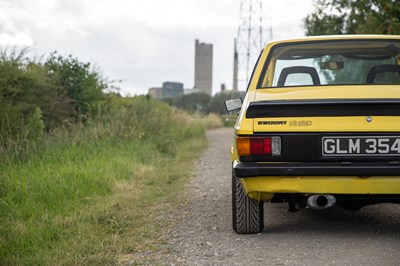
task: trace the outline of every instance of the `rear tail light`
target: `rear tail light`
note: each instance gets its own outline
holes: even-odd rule
[[[237,148],[239,156],[260,155],[271,155],[275,156],[281,154],[281,137],[237,137]]]

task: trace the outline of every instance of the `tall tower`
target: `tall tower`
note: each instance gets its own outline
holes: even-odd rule
[[[213,44],[200,43],[199,40],[195,40],[195,88],[212,96],[212,71],[213,49]]]
[[[240,8],[239,25],[235,43],[234,68],[234,77],[233,88],[234,90],[238,88],[244,90],[248,83],[254,66],[261,51],[265,46],[268,41],[272,40],[272,35],[271,14],[270,5],[264,0],[241,0]],[[235,66],[237,63],[237,68]]]
[[[233,77],[233,91],[238,91],[238,58],[237,45],[237,41],[235,37],[234,42],[234,60]]]

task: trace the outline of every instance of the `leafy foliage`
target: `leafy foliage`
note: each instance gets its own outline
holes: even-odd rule
[[[229,92],[218,93],[211,99],[210,106],[210,110],[211,112],[223,115],[228,114],[228,113],[225,107],[225,101],[235,98],[241,98],[243,99],[245,95],[245,91],[240,91],[234,92],[236,91],[231,91]]]
[[[36,133],[32,135],[32,129],[28,129],[33,122],[41,129],[42,122],[45,130],[50,131],[64,124],[69,124],[78,121],[84,116],[92,115],[105,96],[103,90],[108,86],[101,79],[98,73],[90,69],[90,64],[81,62],[71,56],[65,58],[54,53],[43,63],[27,57],[27,50],[8,49],[0,51],[0,146],[11,140],[15,141],[35,139],[38,135]]]
[[[185,110],[191,112],[197,112],[208,113],[209,111],[209,105],[211,98],[208,94],[200,92],[201,93],[195,93],[184,95],[180,95],[173,99],[172,101],[172,105],[183,110]]]
[[[400,5],[398,0],[315,0],[315,11],[308,15],[304,21],[304,27],[306,31],[306,35],[350,34],[400,34]]]
[[[89,113],[92,109],[104,96],[103,91],[107,86],[102,81],[97,72],[91,71],[90,63],[83,63],[70,55],[66,59],[55,52],[50,55],[50,56],[44,65],[47,70],[53,79],[57,81],[62,87],[68,95],[70,97],[74,100],[74,108],[78,113],[85,114]]]
[[[18,51],[14,50],[8,51],[1,51],[0,61],[0,144],[9,139],[18,139],[29,134],[24,133],[27,124],[38,108],[40,112],[47,130],[59,124],[64,120],[73,116],[74,112],[70,105],[71,99],[64,95],[59,85],[53,80],[49,76],[45,68],[41,65],[26,57],[26,50]]]
[[[169,98],[163,99],[163,102],[181,109],[192,113],[195,112],[206,114],[212,113],[221,115],[228,114],[225,107],[225,101],[229,99],[236,98],[244,97],[245,92],[241,91],[237,92],[231,91],[226,91],[221,93],[218,93],[212,97],[205,93],[195,93],[184,95],[179,95],[174,98]]]
[[[35,142],[40,140],[43,135],[45,126],[42,117],[41,109],[37,106],[36,108],[32,115],[29,119],[27,125],[27,130],[25,130],[26,135],[25,138]]]

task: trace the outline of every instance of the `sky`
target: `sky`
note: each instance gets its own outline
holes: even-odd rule
[[[0,0],[0,47],[4,49],[10,46],[29,47],[31,57],[48,56],[53,50],[64,56],[72,55],[83,62],[90,62],[96,71],[109,81],[120,80],[121,94],[132,95],[146,94],[151,87],[160,87],[164,81],[183,82],[185,88],[194,88],[194,55],[195,39],[213,44],[213,93],[218,92],[222,83],[226,84],[227,89],[232,88],[233,70],[233,41],[238,31],[241,0],[67,0]],[[264,5],[269,4],[271,12],[265,16],[270,17],[274,40],[304,36],[302,21],[312,10],[313,0],[263,0]]]

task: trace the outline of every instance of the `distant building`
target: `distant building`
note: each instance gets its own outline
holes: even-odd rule
[[[184,88],[183,90],[184,85],[183,83],[175,82],[164,82],[162,85],[162,98],[173,98],[177,96],[179,94],[183,94],[184,92]]]
[[[226,86],[223,82],[221,85],[221,92],[222,94],[225,90],[226,92]]]
[[[194,88],[210,95],[212,95],[212,72],[213,50],[213,44],[200,43],[196,38],[195,43],[195,84]]]
[[[187,95],[189,94],[203,92],[198,89],[194,88],[195,89],[184,89],[184,94]]]
[[[175,82],[164,82],[161,87],[155,87],[148,89],[148,93],[152,98],[157,99],[173,98],[180,94],[184,94],[184,88],[183,90],[184,85],[183,83]]]
[[[152,98],[157,99],[161,99],[162,97],[162,88],[160,87],[153,87],[148,90],[148,93]]]

